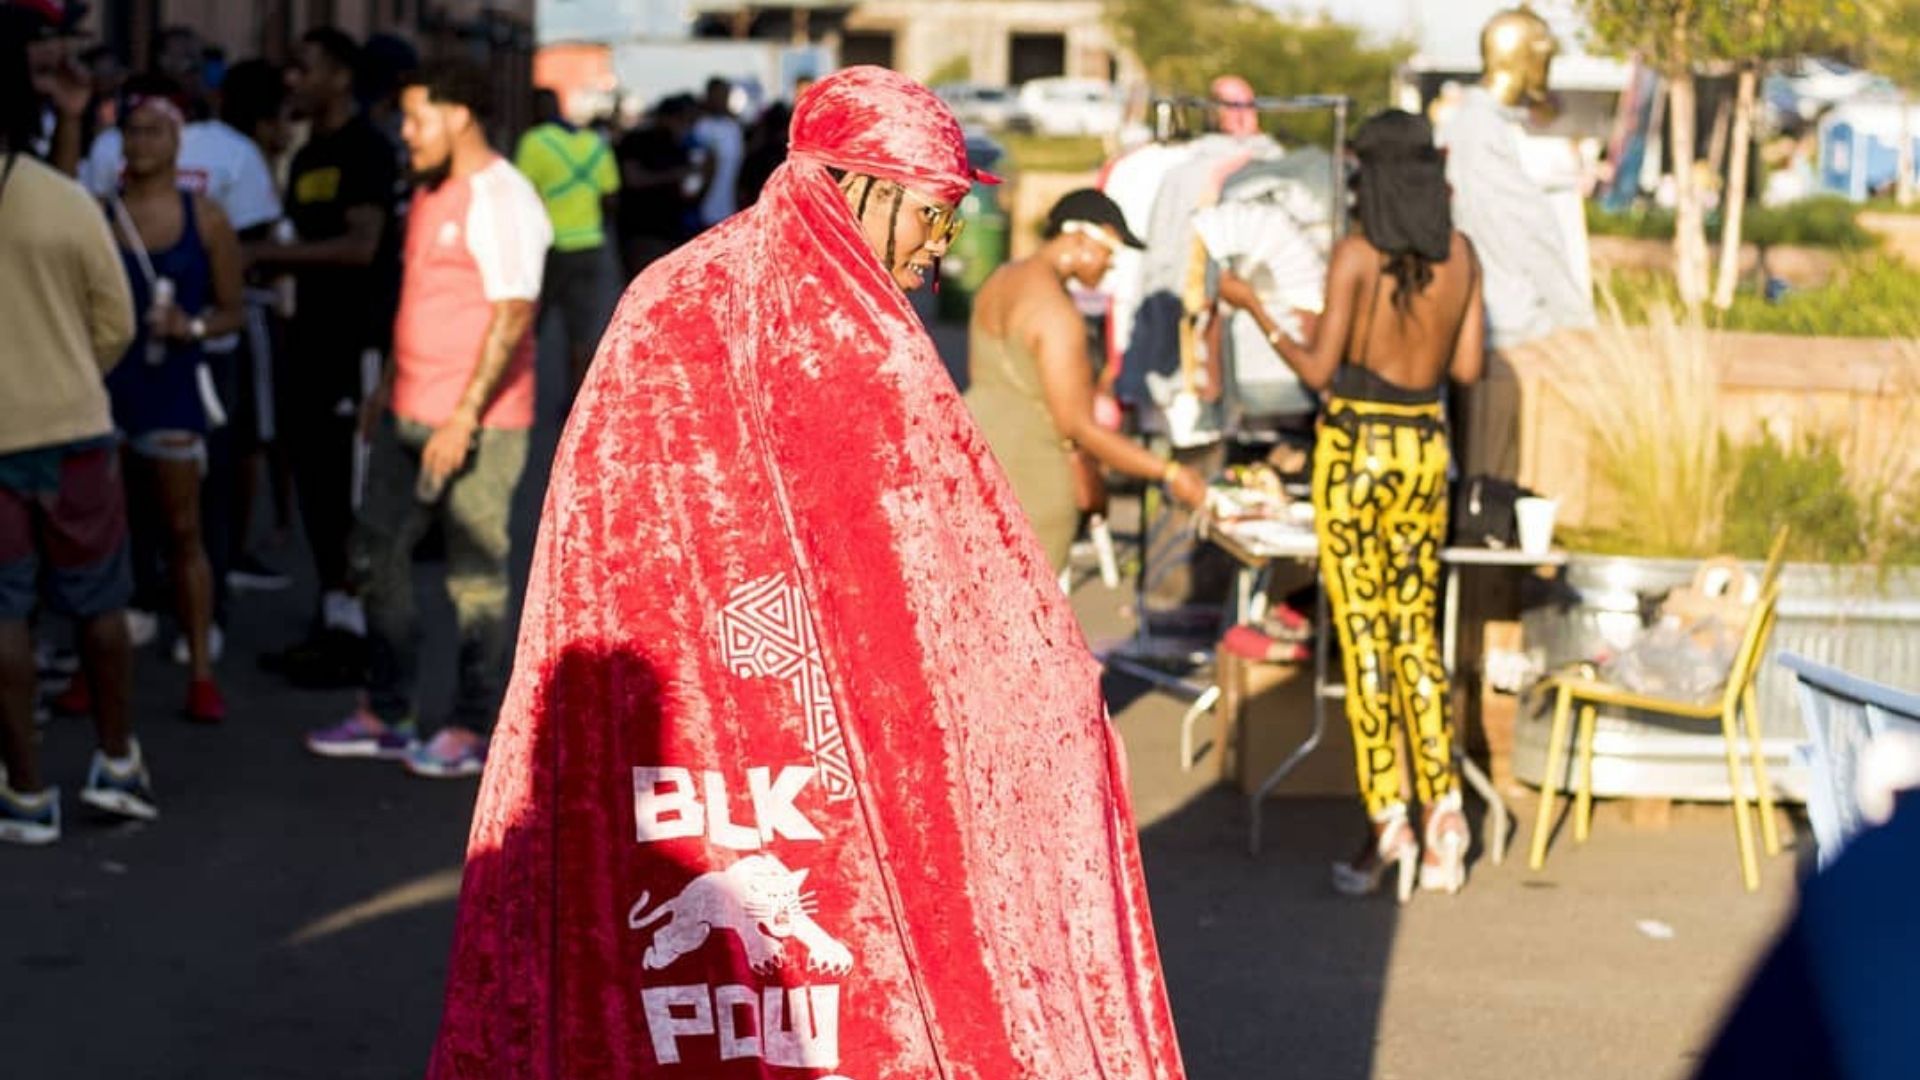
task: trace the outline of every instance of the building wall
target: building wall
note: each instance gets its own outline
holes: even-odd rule
[[[904,73],[923,81],[958,57],[967,60],[971,82],[1003,86],[1011,80],[1011,43],[1014,34],[1060,34],[1065,40],[1065,75],[1101,79],[1113,78],[1117,62],[1121,79],[1132,74],[1106,22],[1102,0],[872,0],[857,7],[847,21],[848,31],[891,33],[894,40],[894,65]]]
[[[137,71],[145,67],[156,31],[175,24],[192,27],[210,44],[223,49],[229,62],[256,57],[285,62],[297,38],[313,26],[334,25],[361,39],[373,32],[390,32],[411,41],[426,60],[460,57],[482,64],[494,75],[494,95],[499,107],[497,134],[509,137],[528,124],[536,0],[255,0],[100,0],[82,28],[92,36],[116,47]]]
[[[534,25],[536,0],[253,0],[98,0],[82,27],[93,37],[107,38],[109,26],[126,25],[132,30],[127,42],[118,43],[137,68],[150,53],[152,34],[169,25],[190,25],[211,44],[221,47],[231,61],[260,55],[282,60],[288,44],[313,25],[335,25],[359,38],[376,31],[393,32],[423,45],[436,34],[431,28],[442,23],[472,23],[488,11],[529,28]],[[575,0],[582,3],[597,3],[601,0]]]
[[[536,24],[541,45],[589,43],[613,44],[637,38],[676,38],[689,36],[692,24],[684,0],[538,0]]]

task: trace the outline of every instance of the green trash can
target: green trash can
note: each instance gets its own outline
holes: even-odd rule
[[[960,203],[960,213],[966,222],[964,231],[950,249],[942,264],[937,316],[943,321],[964,323],[970,318],[973,297],[991,274],[1009,259],[1011,219],[1000,203],[1001,187],[976,184]],[[996,142],[977,135],[970,135],[967,142],[970,161],[977,168],[993,171],[1006,155]]]
[[[999,206],[994,188],[978,185],[961,202],[961,213],[967,223],[942,263],[938,311],[943,321],[964,322],[970,318],[973,296],[993,272],[1007,261],[1010,245],[1010,220]]]

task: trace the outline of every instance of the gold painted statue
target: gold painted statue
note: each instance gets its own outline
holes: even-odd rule
[[[1524,5],[1495,15],[1484,27],[1481,38],[1483,69],[1482,85],[1505,107],[1542,103],[1547,97],[1550,67],[1557,52],[1557,44],[1547,22]]]
[[[1488,375],[1463,401],[1458,427],[1464,471],[1511,478],[1519,472],[1519,386],[1504,352],[1565,330],[1591,327],[1595,322],[1578,153],[1569,140],[1528,130],[1547,102],[1549,72],[1558,49],[1548,23],[1524,4],[1492,17],[1481,35],[1483,74],[1478,83],[1461,88],[1436,136],[1446,150],[1454,225],[1472,239],[1483,266],[1488,345],[1496,352],[1489,360]]]

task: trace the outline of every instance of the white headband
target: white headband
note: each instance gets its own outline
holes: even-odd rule
[[[1118,254],[1123,245],[1107,233],[1104,227],[1083,221],[1069,221],[1062,224],[1061,231],[1065,234],[1085,236],[1093,240],[1113,254]]]

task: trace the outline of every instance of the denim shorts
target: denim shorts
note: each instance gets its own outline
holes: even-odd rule
[[[58,614],[85,619],[117,610],[126,606],[132,590],[126,513],[118,450],[111,445],[100,445],[66,454],[59,463],[57,487],[47,490],[22,490],[0,484],[0,621],[27,619],[41,597]]]
[[[203,474],[207,467],[207,441],[204,434],[185,429],[158,429],[127,437],[127,444],[134,453],[149,460],[198,463]]]

